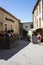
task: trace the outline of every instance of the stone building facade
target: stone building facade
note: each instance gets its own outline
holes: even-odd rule
[[[19,34],[19,24],[20,20],[18,19],[10,13],[1,7],[0,8],[0,33],[1,31],[10,30],[14,30],[14,33]]]
[[[37,1],[33,9],[32,14],[33,22],[34,28],[37,28],[35,29],[40,28],[41,28],[41,32],[40,30],[42,37],[43,35],[43,0],[37,0]]]
[[[23,29],[28,32],[31,28],[31,26],[32,22],[26,22],[22,23],[23,25]]]
[[[33,19],[34,28],[38,28],[43,27],[43,0],[37,0],[37,1],[35,5],[32,13]]]

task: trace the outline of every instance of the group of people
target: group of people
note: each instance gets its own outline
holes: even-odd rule
[[[9,38],[13,35],[13,31],[7,30],[9,31],[1,31],[0,34],[0,38]]]
[[[37,33],[36,35],[35,31],[32,36],[32,42],[36,44],[41,42],[41,39],[42,37],[40,33]]]

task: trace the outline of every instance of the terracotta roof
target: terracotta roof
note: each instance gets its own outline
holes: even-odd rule
[[[19,19],[18,19],[13,15],[4,9],[5,8],[0,7],[0,11],[1,10],[8,14],[17,20],[20,21]]]
[[[35,10],[37,6],[40,1],[41,0],[37,0],[37,1],[32,12],[33,13],[34,13],[34,9]]]

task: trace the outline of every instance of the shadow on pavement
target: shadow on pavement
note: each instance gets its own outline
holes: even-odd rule
[[[17,43],[17,46],[13,46],[15,47],[11,49],[0,49],[0,59],[3,60],[1,59],[7,60],[16,54],[18,53],[16,52],[18,52],[29,44],[29,42],[28,41],[20,40],[15,42]]]

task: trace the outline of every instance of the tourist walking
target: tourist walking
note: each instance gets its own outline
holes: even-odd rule
[[[37,40],[39,44],[41,41],[41,34],[38,33],[37,36]]]

